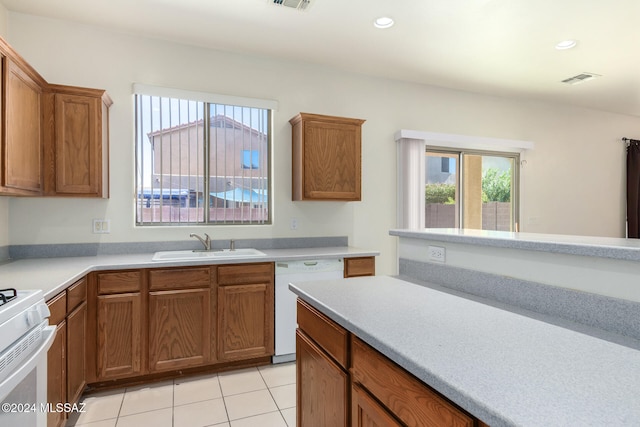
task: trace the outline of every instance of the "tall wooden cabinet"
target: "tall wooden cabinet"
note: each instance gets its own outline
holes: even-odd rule
[[[308,200],[323,200],[356,201],[361,200],[361,127],[365,120],[304,113],[300,113],[290,120],[292,128],[292,197],[293,201]]]

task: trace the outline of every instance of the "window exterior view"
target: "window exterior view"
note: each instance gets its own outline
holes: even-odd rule
[[[517,226],[517,191],[518,185],[516,169],[519,157],[515,154],[506,154],[486,152],[455,152],[426,150],[425,228],[467,228],[487,230],[515,231]]]
[[[136,95],[136,122],[137,126],[136,149],[137,158],[136,191],[136,224],[141,225],[222,224],[259,224],[270,223],[269,195],[270,175],[270,110],[265,109],[206,103],[158,96]]]

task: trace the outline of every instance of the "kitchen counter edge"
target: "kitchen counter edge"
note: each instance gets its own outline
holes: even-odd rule
[[[389,235],[401,237],[426,240],[438,242],[444,242],[501,248],[537,251],[573,255],[605,258],[630,261],[640,261],[640,240],[606,237],[546,234],[465,229],[443,229],[393,229],[389,231]]]
[[[43,290],[45,301],[50,299],[89,273],[96,271],[138,269],[207,265],[236,264],[262,262],[276,262],[315,259],[350,258],[360,257],[379,256],[380,252],[348,246],[349,247],[324,247],[281,249],[261,249],[267,255],[259,257],[228,259],[185,260],[177,261],[152,261],[153,253],[114,255],[102,255],[83,257],[46,258],[24,259],[8,262],[0,265],[0,288],[15,288],[19,290],[36,289]]]

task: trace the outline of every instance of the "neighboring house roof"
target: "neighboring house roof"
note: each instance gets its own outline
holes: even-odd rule
[[[210,118],[210,127],[217,128],[225,128],[250,132],[253,136],[260,137],[266,137],[265,133],[253,128],[225,115],[215,115]],[[153,143],[153,137],[170,133],[172,133],[193,127],[204,126],[204,120],[201,119],[196,121],[190,122],[167,128],[162,129],[148,133],[149,140]]]

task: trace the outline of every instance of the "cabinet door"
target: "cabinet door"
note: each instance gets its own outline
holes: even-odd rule
[[[10,189],[38,194],[42,193],[43,183],[43,161],[42,104],[42,87],[15,63],[7,59],[7,68],[5,88],[6,104],[4,130],[5,144],[3,156],[3,185]]]
[[[101,99],[94,97],[56,93],[55,98],[55,190],[57,194],[86,195],[101,196],[102,166],[102,144],[100,120],[101,106]]]
[[[351,373],[352,381],[358,383],[364,388],[405,425],[413,426],[438,427],[444,426],[457,427],[472,427],[476,425],[474,418],[450,402],[437,392],[419,380],[359,339],[352,337],[351,346]]]
[[[71,403],[77,402],[86,384],[86,342],[87,320],[87,304],[83,301],[67,318],[67,401]]]
[[[220,360],[226,360],[245,359],[273,355],[274,349],[274,286],[272,281],[267,283],[218,286],[218,356]]]
[[[397,421],[362,388],[354,384],[351,391],[351,408],[352,412],[351,419],[351,427],[400,427],[403,425]]]
[[[349,124],[310,121],[306,123],[304,131],[305,145],[304,174],[305,184],[304,188],[305,196],[309,198],[316,198],[350,200],[360,200],[360,155],[360,127]]]
[[[290,120],[292,128],[292,200],[331,200],[356,201],[361,199],[361,127],[365,120],[301,113]]]
[[[98,314],[97,325],[97,374],[99,379],[105,379],[130,376],[140,374],[142,370],[142,334],[141,293],[126,293],[113,295],[101,295],[97,297],[97,310]]]
[[[346,426],[348,422],[348,375],[309,338],[301,331],[297,329],[296,336],[297,401],[297,426]]]
[[[66,366],[66,346],[67,340],[66,333],[67,329],[66,325],[66,321],[62,321],[56,328],[56,335],[52,344],[48,351],[47,360],[47,401],[54,405],[67,402],[67,384],[66,379],[67,375]],[[49,411],[47,414],[47,423],[48,427],[58,427],[64,425],[66,416],[64,412]]]
[[[190,289],[186,290],[158,291],[149,293],[149,342],[150,372],[178,369],[206,364],[209,360],[210,342],[210,289]]]

